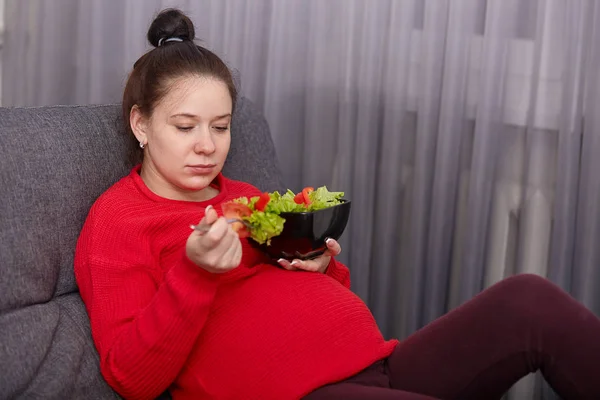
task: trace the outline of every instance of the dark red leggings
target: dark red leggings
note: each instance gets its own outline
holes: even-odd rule
[[[508,278],[484,291],[473,299],[423,328],[400,343],[389,358],[379,362],[347,380],[320,388],[307,396],[305,400],[332,399],[411,399],[499,399],[520,378],[539,369],[553,389],[564,399],[600,399],[600,320],[591,312],[550,281],[534,275],[525,274]]]

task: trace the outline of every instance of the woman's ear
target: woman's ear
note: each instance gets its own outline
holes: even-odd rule
[[[146,145],[148,141],[146,132],[147,128],[146,120],[138,106],[134,105],[131,109],[130,114],[130,121],[129,121],[131,129],[136,138],[141,144]]]

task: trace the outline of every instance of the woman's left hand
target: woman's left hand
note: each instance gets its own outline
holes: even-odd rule
[[[287,260],[283,259],[278,260],[279,265],[288,270],[294,271],[295,270],[300,270],[325,273],[330,262],[332,256],[338,256],[341,252],[341,247],[337,241],[331,238],[326,240],[327,249],[323,255],[311,260],[303,260],[294,259],[291,263]]]

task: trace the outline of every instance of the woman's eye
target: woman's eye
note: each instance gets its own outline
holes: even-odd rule
[[[214,130],[215,129],[220,132],[223,132],[228,130],[230,128],[227,126],[214,126]]]
[[[188,132],[194,128],[190,126],[177,126],[176,128],[180,131],[184,132]]]

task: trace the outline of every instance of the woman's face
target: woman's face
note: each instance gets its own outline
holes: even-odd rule
[[[141,176],[150,190],[162,197],[178,200],[202,201],[214,197],[216,191],[209,186],[222,169],[230,147],[230,128],[232,109],[232,100],[226,84],[219,80],[209,77],[189,76],[171,82],[166,96],[158,103],[149,119],[143,117],[137,108],[132,109],[130,121],[132,129],[137,139],[145,145]]]

